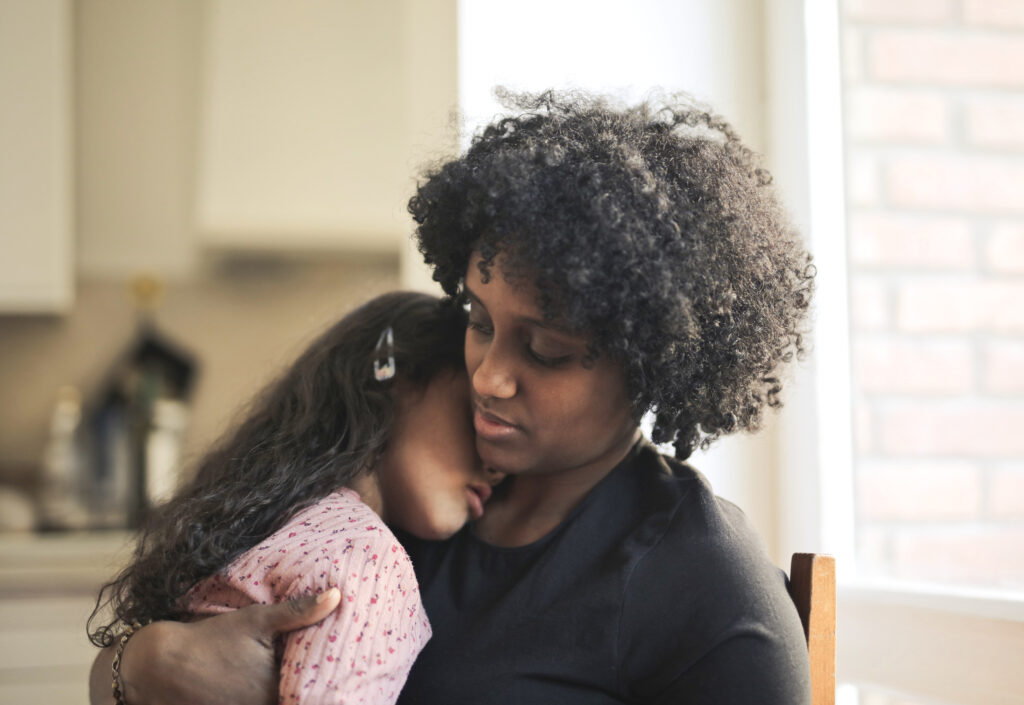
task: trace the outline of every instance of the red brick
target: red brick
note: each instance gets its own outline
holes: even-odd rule
[[[848,204],[854,206],[874,206],[880,203],[881,188],[880,169],[876,160],[853,151],[846,159],[846,188]]]
[[[966,269],[974,266],[974,246],[969,222],[965,219],[936,216],[915,216],[872,213],[854,213],[849,217],[848,236],[850,261],[857,265],[888,267]]]
[[[973,355],[971,346],[967,341],[944,342],[925,342],[885,339],[861,339],[854,342],[852,358],[854,380],[857,388],[865,393],[942,395],[967,393],[973,389]]]
[[[988,504],[989,512],[994,518],[1003,519],[1015,519],[1024,520],[1024,463],[999,465],[993,470],[989,489]]]
[[[948,102],[941,96],[932,92],[910,91],[893,88],[862,87],[849,90],[845,97],[844,112],[848,136],[854,140],[885,141],[907,143],[939,144],[947,139],[949,117]]]
[[[1024,400],[995,401],[901,402],[892,404],[878,412],[876,424],[880,431],[880,448],[885,453],[902,456],[911,455],[933,457],[951,454],[974,457],[995,458],[1024,454]]]
[[[1024,224],[1018,223],[1002,223],[995,226],[988,240],[985,253],[987,266],[992,270],[1002,272],[1020,273],[1024,272]]]
[[[910,281],[899,286],[897,301],[897,325],[901,330],[913,332],[964,332],[983,331],[1001,333],[1024,332],[1024,291],[1024,281],[991,281],[972,279],[943,278],[926,281]]]
[[[932,529],[908,530],[897,535],[894,542],[894,576],[903,579],[1020,589],[1024,587],[1024,528],[993,528],[982,529]]]
[[[1020,0],[963,0],[963,20],[970,24],[1003,28],[1024,27],[1024,3]]]
[[[893,205],[917,208],[953,209],[979,212],[988,215],[994,212],[1024,213],[1024,200],[1020,187],[1024,180],[1024,161],[984,156],[950,156],[905,156],[892,158],[885,168],[885,191]]]
[[[986,392],[996,395],[1024,394],[1024,338],[1013,341],[995,341],[989,342],[985,345],[984,360],[984,383]]]
[[[886,287],[882,282],[876,279],[856,275],[851,278],[850,295],[851,324],[854,330],[860,332],[885,331],[890,325],[890,309]]]
[[[909,21],[916,23],[941,22],[951,18],[951,2],[947,0],[888,0],[845,0],[842,5],[842,11],[846,19],[880,22]]]
[[[1024,100],[1018,97],[973,97],[968,100],[965,111],[965,131],[967,140],[971,144],[984,147],[1014,148],[1024,148]]]
[[[893,30],[876,32],[868,39],[867,54],[868,75],[882,81],[891,81],[947,85],[1009,87],[1024,86],[1024,37],[1013,35],[981,35],[950,32],[930,32]]]
[[[938,460],[934,461],[861,461],[856,468],[857,499],[857,512],[860,520],[925,521],[978,518],[981,507],[982,490],[980,469],[974,463]]]

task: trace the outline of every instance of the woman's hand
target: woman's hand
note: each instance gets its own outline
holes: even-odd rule
[[[256,605],[189,623],[157,622],[140,630],[129,640],[122,657],[120,672],[126,702],[133,705],[275,704],[278,699],[278,672],[275,660],[274,638],[277,634],[316,624],[340,603],[340,592],[335,588],[322,594],[274,605]],[[90,678],[90,701],[92,705],[112,705],[110,665],[115,647],[102,650],[94,662]]]

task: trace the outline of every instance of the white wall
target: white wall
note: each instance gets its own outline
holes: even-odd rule
[[[763,147],[762,93],[762,2],[758,0],[635,0],[627,4],[613,0],[519,0],[511,13],[505,5],[488,0],[462,0],[459,4],[459,102],[471,125],[483,124],[500,109],[490,95],[495,84],[522,90],[573,87],[615,94],[629,101],[641,98],[651,90],[684,91],[710,103],[730,120],[755,150]]]

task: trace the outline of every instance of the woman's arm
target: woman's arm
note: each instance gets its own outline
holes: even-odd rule
[[[340,592],[335,588],[324,593],[274,605],[257,605],[190,623],[158,622],[140,629],[129,641],[122,657],[120,673],[126,701],[131,705],[203,705],[207,703],[272,704],[278,700],[278,675],[273,642],[275,635],[315,624],[333,611],[340,601]],[[113,705],[111,668],[115,647],[107,647],[96,656],[90,676],[90,705]]]

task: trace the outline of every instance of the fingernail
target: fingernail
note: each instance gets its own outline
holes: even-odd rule
[[[333,587],[328,590],[318,595],[316,599],[316,604],[320,604],[327,600],[329,596],[333,596],[333,594],[338,592],[338,588]]]

